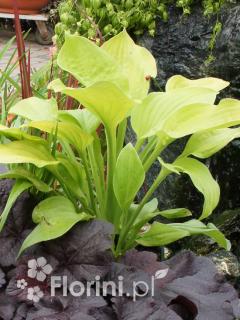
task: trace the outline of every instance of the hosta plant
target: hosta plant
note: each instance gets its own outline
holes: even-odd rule
[[[134,43],[127,33],[123,31],[99,47],[87,39],[79,36],[67,36],[66,41],[58,56],[58,66],[73,75],[81,85],[77,88],[68,88],[59,80],[54,80],[49,88],[55,92],[64,94],[78,100],[82,108],[68,111],[59,111],[55,99],[43,100],[34,97],[21,101],[11,108],[11,113],[25,119],[24,125],[19,129],[0,126],[0,133],[8,139],[0,147],[0,163],[10,164],[10,171],[2,175],[1,178],[11,178],[16,180],[0,220],[0,230],[3,229],[12,205],[21,193],[28,189],[38,195],[41,200],[33,212],[33,220],[36,226],[24,241],[20,252],[37,243],[60,237],[81,221],[97,218],[101,220],[106,220],[114,225],[114,240],[113,252],[117,257],[138,244],[146,246],[163,246],[185,237],[200,234],[208,235],[221,246],[229,250],[230,245],[221,232],[211,223],[206,224],[202,221],[210,216],[218,203],[220,195],[219,187],[206,166],[196,158],[208,158],[240,135],[240,129],[236,127],[240,122],[240,101],[232,99],[224,99],[215,105],[217,93],[228,86],[227,82],[214,78],[190,80],[181,76],[173,76],[167,83],[165,92],[149,92],[150,78],[156,76],[156,63],[150,52]],[[187,174],[204,198],[203,208],[198,219],[192,219],[190,210],[183,208],[177,208],[161,211],[156,199],[152,199],[153,193],[170,174]],[[183,137],[189,137],[184,150],[172,163],[164,163],[160,154],[174,141]],[[143,185],[146,175],[155,161],[160,161],[161,169],[154,182],[139,203],[135,202],[136,197]],[[125,144],[126,129],[129,123],[136,134],[136,143]],[[151,222],[156,216],[163,216],[168,223]],[[184,218],[184,222],[180,223],[179,218]]]

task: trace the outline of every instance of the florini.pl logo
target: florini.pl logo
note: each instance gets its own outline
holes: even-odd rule
[[[37,304],[44,296],[43,287],[43,283],[50,279],[50,283],[51,295],[52,297],[56,296],[56,289],[62,289],[62,295],[65,297],[70,294],[74,297],[82,297],[84,294],[88,297],[92,296],[94,291],[94,296],[101,296],[106,297],[109,293],[113,296],[124,296],[124,276],[118,276],[118,281],[101,281],[100,276],[96,276],[94,281],[83,282],[79,281],[74,281],[69,284],[67,276],[52,276],[53,268],[43,256],[36,259],[32,259],[28,261],[28,271],[27,276],[29,280],[34,279],[34,285],[33,285],[25,279],[17,279],[17,288],[20,290],[27,290],[27,299]],[[154,296],[155,280],[164,278],[168,275],[169,268],[158,270],[151,278],[151,284],[144,281],[133,281],[131,293],[125,293],[127,296],[132,297],[133,301],[150,294],[152,297]],[[141,292],[137,289],[141,287]],[[93,286],[95,290],[92,290]]]
[[[40,285],[29,286],[27,281],[25,279],[21,279],[17,280],[17,288],[23,290],[27,288],[27,299],[32,301],[36,303],[40,301],[40,300],[44,295],[44,294],[40,288],[42,288],[40,284],[44,282],[51,273],[52,273],[53,269],[51,265],[47,263],[47,261],[44,257],[40,257],[36,259],[32,259],[28,261],[28,272],[27,276],[31,279],[35,279],[39,284]]]

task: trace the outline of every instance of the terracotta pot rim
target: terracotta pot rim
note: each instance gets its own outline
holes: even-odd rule
[[[19,13],[22,14],[38,14],[42,8],[48,4],[49,2],[49,0],[18,0]],[[13,6],[12,8],[11,1],[7,0],[0,0],[0,12],[3,13],[14,13]]]

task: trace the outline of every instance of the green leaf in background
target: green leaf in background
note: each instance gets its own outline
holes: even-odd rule
[[[216,78],[210,77],[193,80],[187,78],[180,75],[175,75],[170,78],[167,82],[166,87],[166,91],[169,91],[181,88],[198,87],[211,89],[217,92],[218,92],[229,86],[229,82]]]
[[[85,221],[91,219],[91,216],[85,213],[77,213],[75,208],[71,201],[66,198],[62,196],[57,196],[46,199],[40,203],[35,208],[33,212],[33,221],[38,224],[32,232],[26,239],[21,247],[19,255],[25,250],[31,246],[38,243],[55,239],[63,235],[71,229],[74,225],[80,221]]]
[[[32,121],[34,122],[30,122],[27,126],[33,128],[40,129],[38,130],[44,131],[50,134],[56,131],[56,127],[57,129],[57,135],[60,140],[65,140],[69,143],[71,144],[79,150],[83,151],[85,150],[87,146],[91,144],[93,140],[93,137],[89,134],[85,132],[78,126],[72,123],[66,122],[44,121]]]
[[[51,191],[52,189],[45,183],[39,179],[27,169],[21,168],[20,167],[13,170],[11,170],[5,173],[1,173],[0,175],[0,179],[16,179],[20,180],[20,179],[29,181],[36,189],[42,192],[47,193]]]
[[[188,141],[184,150],[181,156],[185,157],[191,154],[197,157],[202,158],[207,158],[211,156],[226,146],[230,142],[234,139],[240,137],[240,128],[236,128],[232,129],[228,128],[224,128],[222,129],[218,129],[202,131],[196,133],[192,135]]]
[[[117,160],[116,167],[113,180],[114,191],[119,204],[122,209],[127,209],[133,201],[138,191],[142,185],[145,178],[145,174],[143,166],[139,157],[134,147],[130,143],[122,149]]]
[[[223,127],[224,128],[240,124],[240,102],[236,103],[225,103],[217,105],[201,104],[197,104],[189,105],[177,111],[170,117],[168,119],[164,125],[163,129],[170,137],[175,138],[180,138],[184,136],[192,134],[198,131]]]
[[[213,211],[216,207],[219,201],[220,195],[220,189],[218,184],[213,178],[208,168],[204,164],[199,161],[195,159],[186,157],[187,158],[178,158],[172,165],[170,164],[165,165],[163,161],[160,162],[166,169],[176,173],[176,170],[179,174],[180,172],[188,174],[192,181],[195,187],[203,194],[204,198],[204,204],[202,213],[199,219],[203,219],[209,216]]]
[[[160,215],[168,219],[174,219],[187,217],[192,216],[192,215],[191,211],[185,208],[174,208],[176,209],[172,209],[161,211],[158,212],[158,215]]]
[[[80,175],[79,163],[72,163],[72,162],[69,158],[65,159],[62,157],[57,157],[58,162],[59,160],[59,165],[57,166],[48,166],[47,169],[55,176],[58,181],[60,181],[60,185],[63,185],[68,188],[68,190],[72,197],[74,197],[78,200],[80,200],[82,204],[86,204],[87,203],[86,199],[86,195],[84,193],[85,190],[83,177],[79,177]]]
[[[29,120],[39,121],[44,120],[57,120],[58,114],[58,108],[56,100],[52,98],[48,100],[35,97],[32,97],[27,99],[21,100],[12,107],[9,112],[16,115],[20,116]]]
[[[134,104],[134,102],[127,97],[117,86],[112,83],[108,82],[100,82],[93,85],[87,88],[80,89],[68,88],[58,79],[49,84],[49,88],[54,90],[56,92],[61,92],[70,96],[77,100],[104,123],[105,126],[109,128],[116,128],[119,123],[127,116]]]
[[[32,185],[29,181],[23,180],[17,180],[12,189],[10,193],[5,207],[3,212],[1,213],[0,218],[0,232],[1,232],[5,224],[10,211],[12,207],[17,199],[21,194],[32,186]]]
[[[43,144],[37,144],[32,141],[23,140],[19,141],[15,141],[5,144],[0,144],[0,163],[5,164],[31,163],[40,168],[49,165],[56,165],[59,163],[52,156],[47,147]]]
[[[201,222],[202,221],[196,220],[192,220],[182,223],[175,223],[170,225],[180,230],[184,230],[190,233],[190,235],[205,235],[210,237],[211,238],[222,247],[226,250],[230,250],[231,249],[231,245],[230,241],[226,239],[223,233],[217,229],[217,228],[214,224],[210,223],[206,225]]]
[[[58,55],[57,62],[60,68],[70,73],[83,85],[87,87],[92,85],[98,82],[107,81],[113,83],[121,88],[125,92],[127,93],[129,89],[128,86],[128,79],[124,74],[121,67],[106,51],[99,47],[91,41],[83,37],[76,36],[72,35],[66,35],[65,42]]]
[[[136,219],[134,224],[136,224],[136,225],[143,222],[143,225],[147,223],[150,219],[152,219],[154,213],[154,217],[157,211],[158,207],[158,202],[157,198],[155,198],[153,199],[144,205],[144,206],[138,215],[138,216]],[[129,209],[129,214],[132,215],[137,210],[139,205],[133,203]]]
[[[210,237],[222,247],[227,250],[230,250],[231,244],[218,229],[214,225],[210,223],[207,226],[198,220],[191,220],[183,223],[163,224],[158,222],[154,222],[151,226],[149,230],[139,235],[136,241],[140,244],[146,246],[162,246],[167,245],[175,241],[191,235],[205,235]]]
[[[139,230],[148,223],[155,217],[158,216],[158,210],[157,212],[158,206],[158,200],[155,198],[145,204],[141,211],[139,213],[131,228],[131,229],[128,235],[128,237],[130,233],[133,242],[134,242],[139,232]],[[135,204],[131,204],[130,208],[128,210],[128,217],[129,219],[135,214],[139,207],[139,205]],[[133,245],[131,244],[130,244],[129,248]]]
[[[162,211],[158,211],[158,202],[156,198],[155,198],[145,205],[139,214],[137,218],[134,223],[133,228],[137,234],[142,227],[148,223],[149,223],[149,221],[158,216],[162,216],[168,219],[175,219],[179,218],[188,217],[192,215],[190,211],[187,209],[183,208],[171,209]],[[129,210],[129,215],[134,214],[134,211],[136,211],[138,207],[138,205],[132,205],[130,209]]]
[[[149,77],[156,77],[157,73],[157,69],[155,60],[151,53],[147,49],[140,46],[136,45],[132,39],[125,30],[120,33],[114,37],[104,43],[102,47],[109,55],[113,57],[116,62],[121,66],[124,73],[128,79],[129,85],[130,95],[135,99],[140,100],[144,98],[147,94],[149,90],[150,85],[150,81]]]
[[[94,133],[101,123],[98,117],[87,109],[76,109],[78,110],[59,111],[59,120],[66,121],[70,121],[76,124],[80,125],[81,128],[86,132],[90,134]]]
[[[189,232],[184,230],[175,228],[168,224],[158,223],[160,222],[155,222],[150,226],[149,224],[149,229],[138,236],[136,240],[137,243],[147,247],[156,246],[163,246],[174,242],[190,235]]]
[[[189,88],[177,89],[169,92],[153,93],[149,94],[143,101],[141,105],[135,107],[132,112],[131,122],[132,126],[138,137],[138,139],[146,138],[155,135],[163,129],[164,125],[169,118],[179,110],[188,105],[196,103],[204,103],[213,104],[215,100],[216,96],[216,92],[212,90],[205,88],[196,88]],[[186,120],[190,122],[189,118]]]
[[[155,217],[159,215],[157,210],[158,208],[158,200],[155,198],[153,199],[144,205],[144,206],[138,215],[133,225],[132,230],[135,234],[136,235],[138,234],[139,230],[151,220]],[[128,211],[129,218],[130,217],[135,213],[139,206],[140,205],[132,204]]]

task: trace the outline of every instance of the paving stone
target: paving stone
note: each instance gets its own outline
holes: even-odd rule
[[[25,46],[26,44],[26,50],[30,50],[31,60],[31,68],[35,70],[39,69],[40,68],[49,61],[50,55],[50,47],[52,46],[46,46],[37,44],[36,42],[30,41],[26,41]],[[11,47],[5,54],[0,61],[0,70],[4,70],[12,54],[17,47],[16,42],[11,46]],[[10,38],[0,37],[0,52],[4,46]],[[14,71],[12,75],[13,75],[14,78],[17,78],[19,74],[19,65]],[[12,63],[14,63],[17,59],[17,52],[16,55]]]

